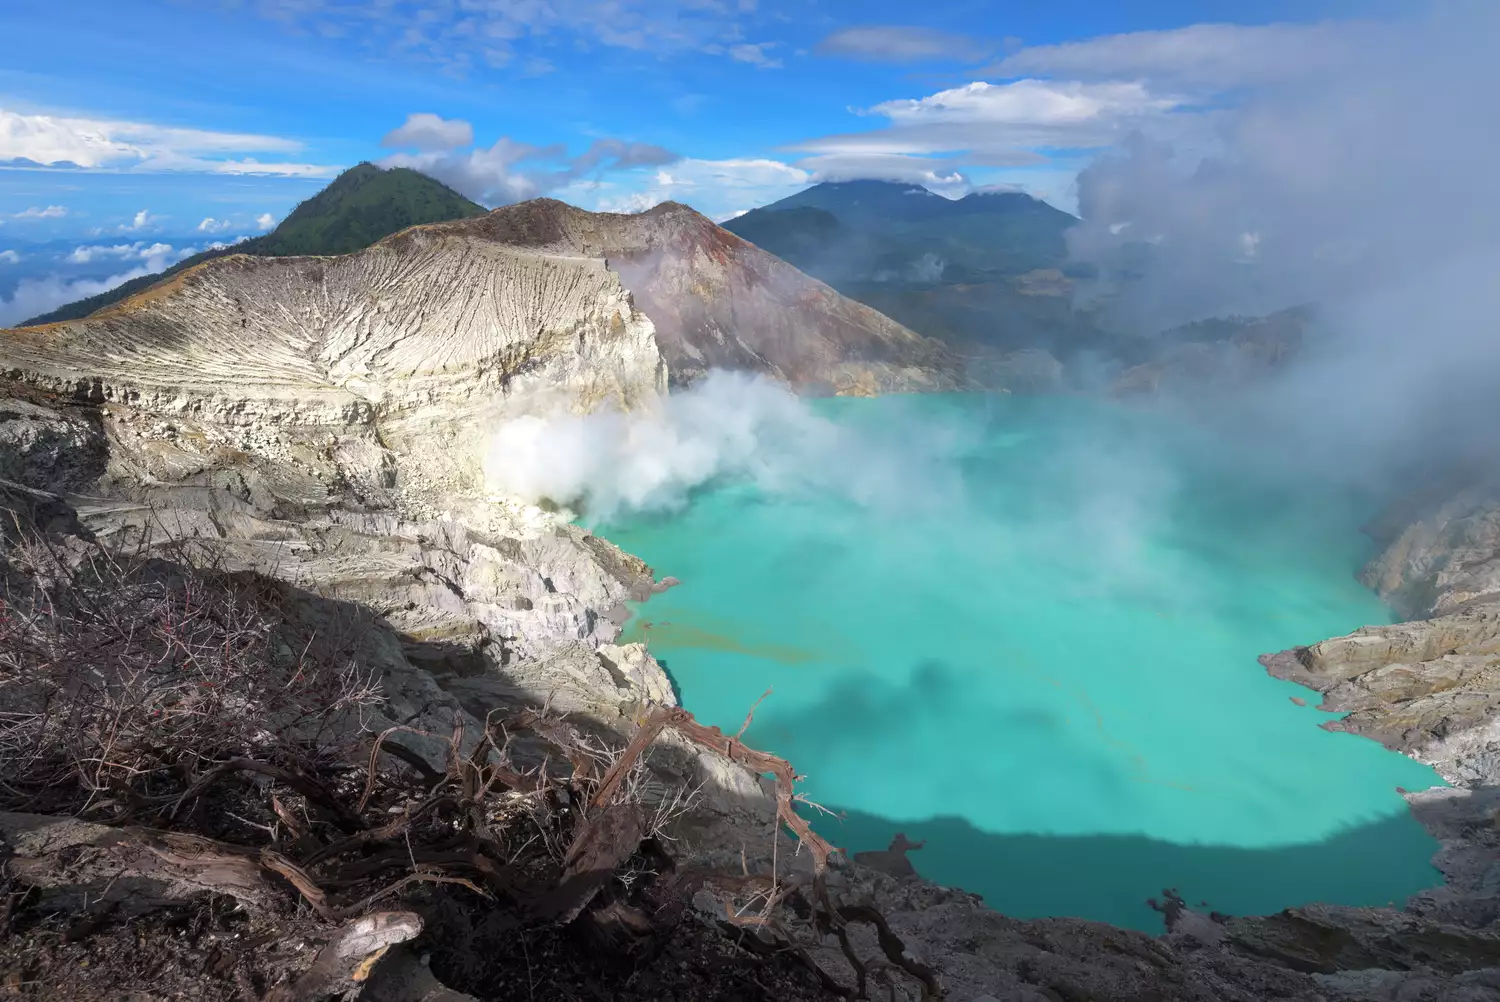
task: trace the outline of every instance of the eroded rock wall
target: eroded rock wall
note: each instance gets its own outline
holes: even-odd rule
[[[6,332],[0,340],[0,369],[14,384],[93,406],[102,414],[120,484],[198,481],[228,486],[229,470],[263,483],[268,494],[295,505],[342,503],[350,493],[369,507],[413,502],[479,494],[489,431],[500,418],[524,409],[562,404],[582,412],[609,403],[628,409],[653,399],[666,389],[666,370],[650,323],[602,261],[533,253],[482,241],[418,231],[396,247],[385,243],[342,258],[223,258],[195,268],[100,315],[62,324]]]
[[[690,383],[713,367],[758,372],[786,382],[802,392],[855,394],[952,389],[962,384],[960,366],[940,342],[918,335],[875,310],[850,299],[715,224],[687,206],[669,202],[639,214],[590,213],[551,199],[537,199],[496,210],[487,216],[422,228],[437,232],[472,235],[509,245],[607,260],[653,321],[675,382]],[[393,243],[412,238],[415,230],[392,238]]]

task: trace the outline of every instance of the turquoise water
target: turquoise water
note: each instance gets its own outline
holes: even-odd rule
[[[1390,620],[1390,613],[1352,575],[1366,556],[1359,499],[1304,481],[1269,452],[1251,453],[1153,416],[1086,401],[952,395],[819,402],[835,434],[798,477],[709,485],[675,513],[618,518],[599,532],[683,583],[638,608],[627,638],[646,639],[699,719],[734,731],[767,688],[745,740],[787,757],[806,778],[804,792],[842,817],[815,819],[816,828],[847,851],[884,848],[896,831],[928,844],[910,857],[924,877],[981,894],[991,906],[1016,916],[1074,915],[1158,930],[1160,918],[1143,903],[1168,886],[1229,914],[1265,913],[1308,901],[1384,905],[1438,882],[1429,860],[1436,846],[1409,815],[1396,789],[1440,785],[1434,772],[1365,739],[1322,731],[1316,695],[1266,676],[1255,656]]]

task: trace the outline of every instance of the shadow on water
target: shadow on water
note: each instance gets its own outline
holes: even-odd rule
[[[990,835],[961,818],[945,817],[916,822],[899,822],[827,805],[843,818],[813,819],[819,832],[850,853],[885,848],[897,832],[927,844],[907,857],[923,878],[980,894],[989,907],[1013,917],[1078,916],[1159,933],[1162,919],[1145,902],[1160,895],[1164,886],[1176,887],[1190,904],[1237,914],[1262,914],[1317,901],[1356,905],[1400,904],[1404,898],[1439,882],[1437,870],[1412,866],[1435,848],[1435,842],[1408,813],[1343,832],[1320,843],[1268,849],[1182,845],[1136,836]],[[1381,872],[1410,875],[1407,881],[1371,878]],[[1380,886],[1388,897],[1372,897],[1371,885]]]
[[[842,819],[807,815],[819,832],[849,853],[885,849],[898,832],[927,845],[908,859],[927,880],[980,894],[991,907],[1016,918],[1059,916],[1081,917],[1159,933],[1161,918],[1145,903],[1168,887],[1177,889],[1191,905],[1238,915],[1267,914],[1310,902],[1376,906],[1395,904],[1440,882],[1442,876],[1430,862],[1439,845],[1392,792],[1392,814],[1349,827],[1319,842],[1268,848],[1176,843],[1139,835],[1080,835],[992,833],[955,814],[914,821],[896,821],[824,801]],[[962,716],[963,678],[936,660],[920,664],[906,685],[895,686],[851,677],[834,684],[823,701],[794,714],[753,724],[746,740],[784,755],[794,764],[817,760],[815,746],[846,742],[848,748],[874,749],[899,728],[919,725],[926,714],[947,714],[954,727],[976,724]],[[1047,715],[1017,707],[981,718],[997,731],[1022,736],[1025,747],[1045,747],[1057,737]],[[953,803],[959,811],[967,798],[1007,797],[1007,790],[973,785]],[[1089,786],[1095,796],[1110,797],[1109,772]],[[1066,799],[1088,794],[1058,788],[1055,794],[1060,814],[1066,814]]]

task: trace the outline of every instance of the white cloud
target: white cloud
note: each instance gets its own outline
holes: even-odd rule
[[[761,69],[771,69],[780,68],[783,64],[780,60],[771,56],[767,50],[775,47],[777,43],[742,43],[729,46],[726,51],[733,60],[753,65]]]
[[[1111,146],[1144,127],[1175,138],[1202,130],[1211,117],[1185,96],[1154,90],[1139,81],[1082,82],[1026,79],[1000,84],[978,81],[918,98],[884,101],[857,114],[886,118],[888,127],[821,137],[792,144],[787,149],[810,155],[795,164],[823,180],[870,178],[917,182],[948,193],[966,190],[973,170],[984,168],[1026,168],[1055,201],[1064,182],[1062,176],[1041,178],[1037,172],[1051,163],[1050,174],[1072,174],[1078,166],[1055,160]]]
[[[185,171],[239,174],[268,174],[302,176],[326,176],[337,167],[291,162],[262,162],[253,157],[232,158],[230,154],[293,153],[303,149],[300,142],[275,136],[182,128],[117,120],[19,113],[0,107],[0,162],[20,160],[42,165],[68,166],[93,170],[125,170],[141,172]]]
[[[138,231],[159,224],[163,217],[151,215],[148,210],[143,209],[136,212],[130,223],[118,226],[120,232]]]
[[[68,280],[58,275],[21,279],[10,299],[0,298],[0,327],[11,326],[31,317],[46,313],[60,306],[110,290],[132,279],[152,273],[155,269],[147,265],[100,280],[86,279]]]
[[[342,172],[343,166],[279,162],[263,162],[251,157],[237,160],[208,160],[200,158],[159,156],[139,165],[134,169],[140,171],[208,173],[241,176],[272,176],[318,178],[331,178]]]
[[[157,273],[197,252],[195,247],[174,247],[166,243],[138,241],[130,244],[86,246],[76,247],[65,260],[73,264],[86,264],[112,260],[134,266],[103,279],[82,278],[70,279],[58,274],[22,279],[9,299],[0,298],[0,327],[9,326],[72,302],[105,292],[133,279]]]
[[[785,148],[808,156],[795,164],[824,178],[866,176],[933,183],[927,172],[945,180],[982,169],[1007,168],[1012,181],[1019,169],[1057,201],[1085,156],[1119,145],[1138,131],[1193,155],[1213,151],[1240,95],[1226,90],[1269,83],[1306,85],[1318,74],[1334,73],[1377,37],[1393,38],[1394,29],[1369,24],[1328,22],[1308,25],[1197,25],[1170,31],[1141,32],[1017,50],[985,72],[1010,80],[981,79],[924,96],[880,102],[856,114],[886,119],[886,127],[808,139]],[[873,31],[867,37],[851,34],[842,42],[854,49],[867,42],[872,51],[903,44],[898,32]]]
[[[389,148],[413,149],[423,152],[442,151],[473,145],[473,128],[469,122],[457,119],[447,120],[433,113],[411,113],[404,123],[384,136],[380,145]]]
[[[503,137],[487,148],[393,154],[381,161],[381,166],[409,167],[434,177],[473,200],[492,206],[524,200],[577,183],[592,173],[660,165],[677,161],[676,153],[651,144],[608,138],[595,139],[583,153],[570,159],[561,144],[541,147]]]
[[[263,213],[256,218],[256,222],[257,228],[263,231],[268,231],[274,228],[276,224],[276,218],[270,213]]]
[[[797,162],[797,167],[811,173],[815,181],[842,181],[862,179],[876,179],[915,183],[941,193],[965,193],[971,188],[970,180],[953,161],[939,158],[909,156],[898,154],[853,152],[806,157]]]
[[[521,162],[538,157],[540,148],[501,137],[492,146],[463,153],[444,151],[393,154],[380,162],[383,167],[399,166],[415,169],[438,179],[466,196],[489,205],[503,204],[528,199],[540,193],[541,187],[525,170],[517,167]]]
[[[11,264],[17,264],[22,260],[22,256],[12,249],[8,249],[0,252],[0,263]]]
[[[150,270],[159,270],[197,252],[195,247],[176,248],[169,244],[158,242],[148,244],[144,240],[127,244],[105,245],[82,245],[73,249],[64,260],[71,264],[88,264],[104,260],[141,261],[155,264]]]
[[[869,61],[901,63],[947,59],[970,61],[982,58],[995,48],[974,38],[915,26],[870,25],[846,28],[833,32],[815,47],[816,54]]]
[[[211,233],[218,233],[231,229],[234,225],[230,220],[220,220],[213,217],[207,217],[196,227],[200,232]]]
[[[1098,263],[1105,277],[1129,270],[1128,293],[1110,307],[1143,330],[1220,312],[1252,313],[1407,282],[1495,246],[1500,220],[1490,174],[1500,148],[1489,98],[1500,84],[1500,68],[1488,48],[1500,25],[1500,7],[1454,3],[1380,31],[1365,25],[1311,26],[1303,33],[1280,27],[1240,31],[1203,25],[1203,36],[1224,42],[1214,53],[1232,66],[1234,81],[1269,79],[1271,85],[1241,89],[1216,124],[1216,145],[1205,152],[1147,133],[1096,159],[1077,179],[1082,223],[1069,236],[1075,256]],[[1120,71],[1136,71],[1153,62],[1180,74],[1209,74],[1179,52],[1180,33],[1100,39],[1092,54]],[[1317,50],[1297,51],[1311,37],[1340,53],[1331,70],[1284,85],[1271,71],[1312,58]],[[1135,271],[1129,243],[1159,235],[1151,269]],[[1448,336],[1436,321],[1422,330],[1423,345]],[[1487,330],[1490,314],[1475,308],[1472,331]],[[1455,316],[1457,303],[1433,304],[1433,314]],[[1364,44],[1353,56],[1343,50],[1351,38]],[[1461,298],[1471,307],[1478,294]]]
[[[1118,78],[1163,80],[1216,87],[1285,82],[1295,77],[1333,72],[1393,30],[1389,26],[1342,22],[1326,22],[1310,24],[1277,23],[1268,25],[1198,24],[1171,30],[1133,32],[1064,43],[1024,48],[999,62],[992,70],[999,77],[1038,75],[1094,79]]]
[[[25,220],[62,218],[68,215],[69,211],[66,207],[58,205],[49,205],[44,207],[30,207],[20,212],[13,214],[12,218]]]
[[[721,218],[747,204],[759,205],[780,199],[804,188],[815,179],[809,171],[768,158],[738,158],[721,160],[684,159],[657,171],[645,190],[617,195],[606,195],[596,198],[595,206],[599,211],[639,212],[667,200],[681,201],[714,218]]]
[[[651,190],[606,197],[595,200],[595,211],[630,214],[642,212],[671,199],[660,188]]]
[[[1140,82],[1081,83],[1025,79],[1005,84],[975,82],[918,99],[894,100],[875,105],[869,113],[885,116],[897,125],[930,122],[1064,128],[1125,117],[1130,118],[1173,111],[1185,102],[1180,98],[1154,95]]]

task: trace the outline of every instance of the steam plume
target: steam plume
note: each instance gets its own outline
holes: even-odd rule
[[[887,436],[880,441],[829,419],[787,389],[763,377],[714,370],[688,390],[675,392],[652,408],[626,413],[608,409],[581,416],[560,410],[514,418],[496,429],[485,465],[487,488],[500,494],[581,506],[591,520],[604,520],[625,512],[673,510],[685,504],[694,488],[726,480],[752,482],[765,493],[832,492],[859,503],[928,503],[955,489],[956,475],[944,460],[964,430],[927,422],[897,441]]]

